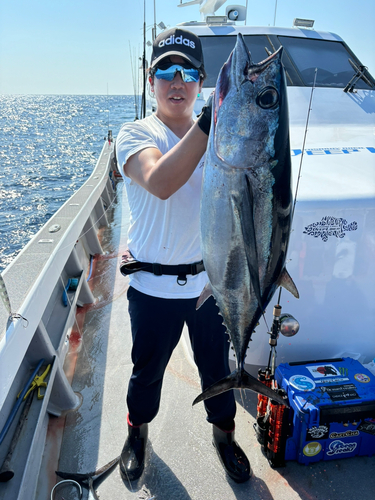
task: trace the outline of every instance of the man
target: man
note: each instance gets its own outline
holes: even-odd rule
[[[121,455],[120,466],[123,477],[129,480],[137,479],[143,472],[148,425],[158,413],[163,376],[170,357],[180,338],[184,324],[188,326],[189,334],[203,390],[230,373],[228,362],[229,341],[217,307],[212,297],[196,312],[197,300],[207,281],[201,259],[199,235],[199,214],[203,159],[206,148],[211,119],[211,108],[207,104],[196,123],[192,118],[195,100],[202,87],[205,74],[200,39],[192,33],[181,29],[171,29],[159,35],[154,42],[148,80],[157,102],[157,112],[141,121],[125,124],[120,131],[116,144],[118,164],[125,182],[131,216],[128,237],[129,252],[122,273],[129,274],[128,268],[141,269],[131,275],[128,296],[133,341],[132,358],[134,366],[128,389],[128,436]],[[234,439],[234,420],[236,409],[233,392],[229,391],[205,401],[208,422],[213,423],[213,440],[220,459],[228,474],[237,482],[247,481],[252,473],[246,456]]]

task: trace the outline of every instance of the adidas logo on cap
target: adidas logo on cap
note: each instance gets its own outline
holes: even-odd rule
[[[166,45],[172,45],[176,44],[183,45],[187,46],[193,49],[195,49],[195,42],[187,38],[183,38],[183,36],[182,35],[175,37],[175,35],[171,35],[171,36],[159,42],[158,47],[162,48]]]
[[[177,28],[174,28],[162,33],[154,40],[151,58],[151,67],[154,67],[164,56],[176,55],[184,57],[187,60],[195,67],[199,68],[204,64],[201,43],[198,36],[191,32]]]

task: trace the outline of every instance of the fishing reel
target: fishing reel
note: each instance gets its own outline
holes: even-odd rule
[[[280,315],[279,321],[280,325],[280,332],[283,336],[288,337],[292,337],[298,333],[300,326],[298,321],[290,314],[285,313]]]
[[[277,340],[280,333],[286,337],[292,337],[298,333],[300,326],[298,321],[290,314],[285,313],[283,314],[281,313],[282,307],[278,304],[274,306],[273,313],[273,320],[271,330],[268,332],[270,336],[269,343],[271,348],[270,353],[267,369],[270,370],[273,375],[275,371],[276,359],[276,352]]]

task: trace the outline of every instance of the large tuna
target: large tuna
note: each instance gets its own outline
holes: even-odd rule
[[[231,375],[213,385],[196,398],[193,404],[234,388],[248,388],[283,403],[283,399],[244,370],[246,351],[254,329],[278,286],[283,286],[297,296],[297,291],[285,268],[285,263],[291,223],[292,196],[291,191],[291,168],[287,98],[285,78],[281,60],[282,48],[261,63],[255,65],[240,33],[236,45],[220,73],[215,91],[212,112],[212,123],[204,170],[201,206],[201,241],[203,258],[209,281],[198,302],[198,308],[210,294],[214,295],[236,353],[237,368]]]

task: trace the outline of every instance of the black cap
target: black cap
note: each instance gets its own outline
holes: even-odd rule
[[[177,28],[173,28],[160,33],[153,43],[153,49],[151,59],[151,68],[155,67],[158,62],[165,57],[176,55],[180,56],[189,61],[195,68],[199,69],[203,64],[203,54],[200,39],[194,34],[185,30]]]

